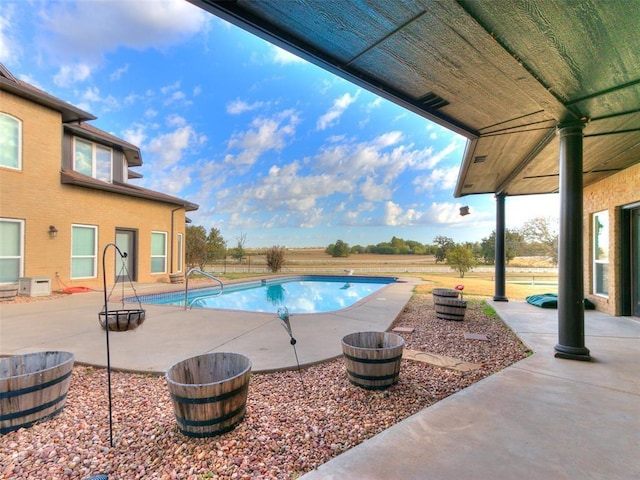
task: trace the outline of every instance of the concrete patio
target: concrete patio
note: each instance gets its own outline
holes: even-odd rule
[[[592,310],[585,313],[586,344],[593,358],[591,362],[555,359],[553,347],[557,341],[557,311],[536,308],[521,301],[491,303],[504,321],[534,352],[531,356],[418,413],[301,477],[306,480],[327,479],[399,480],[532,479],[640,479],[640,321],[634,317],[612,317]],[[296,363],[286,335],[275,314],[212,313],[195,309],[187,312],[175,307],[148,306],[149,319],[138,330],[110,335],[112,367],[138,371],[163,371],[174,362],[208,351],[223,350],[250,354],[257,372],[293,367]],[[68,350],[75,353],[77,362],[105,365],[105,333],[98,327],[97,314],[102,308],[103,294],[95,291],[43,302],[0,305],[0,354],[7,355],[46,350]],[[406,278],[353,307],[333,314],[303,315],[291,317],[301,363],[313,363],[341,355],[338,339],[349,331],[387,328],[401,311],[418,281]],[[138,293],[146,293],[157,286],[141,286]]]
[[[304,480],[353,478],[370,480],[533,479],[577,479],[627,480],[640,477],[640,323],[637,318],[615,317],[592,311],[585,313],[586,346],[591,350],[593,362],[554,359],[553,348],[557,340],[557,311],[536,308],[524,302],[493,303],[500,316],[533,351],[533,355],[414,415],[303,476]]]

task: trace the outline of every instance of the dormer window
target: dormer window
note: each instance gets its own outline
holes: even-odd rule
[[[79,173],[100,180],[111,183],[113,178],[112,167],[112,161],[113,153],[111,149],[101,145],[76,137],[74,137],[74,162],[73,169]]]

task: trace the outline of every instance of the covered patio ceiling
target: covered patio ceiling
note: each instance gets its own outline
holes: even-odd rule
[[[189,0],[190,2],[418,114],[469,138],[454,196],[491,193],[507,195],[522,195],[558,192],[559,148],[556,130],[558,124],[584,122],[583,186],[587,186],[640,161],[640,1],[634,0],[316,0],[239,0],[235,1]]]

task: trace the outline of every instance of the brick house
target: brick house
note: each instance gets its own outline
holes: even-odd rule
[[[597,309],[616,316],[629,315],[640,317],[640,162],[585,188],[583,192],[584,258],[585,286],[585,296],[595,303]]]
[[[108,285],[128,277],[137,282],[169,282],[171,273],[182,273],[184,266],[185,212],[197,210],[198,206],[188,201],[131,184],[128,180],[142,177],[131,169],[143,165],[139,148],[88,124],[94,116],[17,79],[0,63],[0,284],[17,282],[21,277],[49,279],[52,290],[81,286],[99,289],[103,283],[102,261],[106,245],[114,242],[128,257],[122,260],[114,248],[106,249],[105,272]]]

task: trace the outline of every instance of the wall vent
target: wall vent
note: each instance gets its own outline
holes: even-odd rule
[[[486,162],[484,161],[488,158],[487,157],[486,155],[482,156],[476,156],[473,161],[474,164],[481,163]]]
[[[429,92],[418,100],[421,104],[431,109],[439,109],[449,104],[449,102],[445,100],[441,97],[437,95],[432,92]]]

